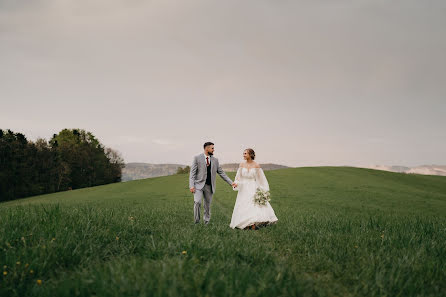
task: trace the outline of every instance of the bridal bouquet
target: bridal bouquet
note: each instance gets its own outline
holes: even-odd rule
[[[260,205],[266,205],[267,202],[270,202],[270,193],[269,191],[265,191],[258,187],[254,196],[254,203]]]

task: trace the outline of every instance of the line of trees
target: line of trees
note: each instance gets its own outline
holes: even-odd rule
[[[121,181],[121,173],[125,163],[119,153],[113,149],[104,147],[93,134],[81,129],[65,129],[56,134],[48,141],[40,138],[33,142],[26,139],[25,135],[8,130],[0,130],[0,201],[4,201],[29,196],[112,183]]]

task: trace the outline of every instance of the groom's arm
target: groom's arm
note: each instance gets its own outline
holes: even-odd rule
[[[233,186],[233,181],[228,177],[219,164],[218,165],[217,172],[223,180],[227,182],[229,185]]]
[[[196,175],[198,166],[196,157],[194,157],[191,167],[190,172],[189,183],[189,187],[190,189],[194,188],[195,184]]]

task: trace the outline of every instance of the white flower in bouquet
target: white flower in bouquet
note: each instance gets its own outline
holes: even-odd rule
[[[258,187],[254,196],[254,203],[260,205],[266,205],[267,202],[270,202],[270,193],[269,191],[265,191]]]

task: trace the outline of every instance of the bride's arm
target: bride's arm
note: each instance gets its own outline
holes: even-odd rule
[[[239,167],[236,174],[234,181],[235,184],[237,184],[237,186],[232,188],[236,191],[238,191],[239,190],[242,182],[241,179],[241,167]]]
[[[257,186],[263,190],[265,191],[269,191],[270,190],[268,182],[262,168],[261,169],[260,167],[255,169],[256,171],[256,178]]]

